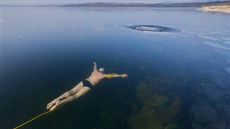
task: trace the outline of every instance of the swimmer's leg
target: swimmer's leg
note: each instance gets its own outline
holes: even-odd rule
[[[60,101],[60,104],[64,104],[72,101],[78,98],[83,95],[89,91],[90,91],[90,88],[88,87],[84,87],[82,88],[75,94],[71,96],[69,96],[69,97],[64,99]]]
[[[48,104],[47,103],[47,107],[45,108],[49,109],[53,106],[55,106],[57,102],[61,100],[69,97],[75,94],[83,87],[83,83],[81,82],[74,87],[74,88],[69,91],[66,92],[57,98],[52,101]]]
[[[84,87],[82,88],[75,94],[64,99],[60,100],[57,101],[54,105],[50,107],[50,111],[52,111],[56,108],[61,106],[78,98],[88,92],[90,89],[89,87]]]

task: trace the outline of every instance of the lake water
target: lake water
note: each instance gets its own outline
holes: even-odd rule
[[[52,7],[0,7],[1,11],[0,24],[0,103],[0,129],[10,129],[45,111],[46,104],[56,97],[68,90],[83,79],[89,76],[93,66],[92,62],[96,61],[99,67],[104,67],[107,73],[128,73],[129,77],[125,79],[106,79],[99,83],[95,89],[79,99],[66,105],[61,108],[26,125],[21,129],[123,129],[229,129],[230,123],[230,15],[219,13],[207,13],[199,11],[193,8],[95,8]],[[128,25],[156,25],[174,28],[179,31],[173,32],[145,32],[132,30],[126,27]]]

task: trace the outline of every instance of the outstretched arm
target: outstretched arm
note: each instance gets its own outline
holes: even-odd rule
[[[128,76],[128,74],[119,74],[113,73],[111,74],[103,74],[105,78],[111,78],[109,79],[113,78],[117,78],[119,77],[123,78],[127,78]]]
[[[97,65],[96,62],[93,62],[94,65],[93,70],[94,71],[98,70],[97,69]]]

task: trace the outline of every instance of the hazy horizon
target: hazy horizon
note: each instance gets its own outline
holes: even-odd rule
[[[71,0],[23,0],[19,2],[18,0],[1,0],[0,3],[1,4],[78,4],[82,3],[99,2],[110,2],[127,3],[189,3],[202,2],[206,2],[223,1],[228,1],[226,0],[115,0],[117,1],[113,0],[77,0],[79,1]]]

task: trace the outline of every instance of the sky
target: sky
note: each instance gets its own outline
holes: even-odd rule
[[[186,2],[200,2],[217,1],[227,1],[225,0],[0,0],[0,4],[55,4],[72,3],[78,3],[95,2],[114,2],[131,3],[169,3]]]

